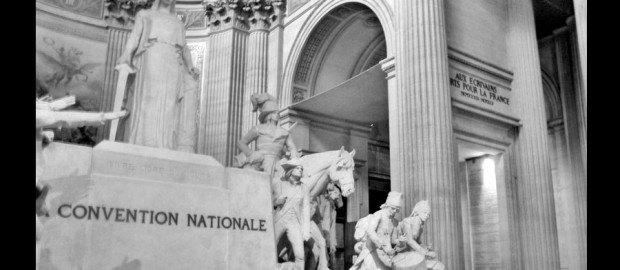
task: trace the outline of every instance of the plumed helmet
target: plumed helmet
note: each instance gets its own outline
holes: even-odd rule
[[[296,158],[293,158],[281,164],[281,165],[285,171],[286,172],[298,166],[303,166],[300,159]]]
[[[264,118],[268,115],[273,112],[280,111],[277,103],[277,99],[271,95],[267,93],[262,93],[260,94],[253,94],[251,97],[251,102],[253,106],[253,112],[260,111],[259,117],[259,121],[264,124]]]

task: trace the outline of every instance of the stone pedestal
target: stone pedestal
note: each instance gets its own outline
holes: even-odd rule
[[[50,218],[43,218],[44,231],[41,253],[41,269],[267,269],[276,269],[276,260],[269,179],[266,174],[250,171],[223,167],[212,157],[105,141],[93,148],[53,143],[44,153],[48,161],[43,179],[51,184],[53,188],[49,196],[50,208]]]
[[[508,62],[514,74],[512,85],[514,111],[517,117],[521,119],[522,125],[519,130],[517,140],[513,146],[516,158],[516,181],[520,243],[521,263],[523,269],[560,269],[552,179],[549,160],[547,126],[545,114],[545,108],[537,42],[536,38],[533,11],[531,1],[508,0],[508,25],[507,30]]]
[[[416,203],[421,200],[429,200],[434,215],[425,227],[424,244],[432,243],[438,252],[438,259],[444,263],[447,269],[463,269],[463,254],[459,247],[462,243],[460,224],[460,210],[456,176],[456,159],[452,125],[452,118],[446,36],[444,3],[440,0],[395,0],[394,4],[395,40],[395,77],[391,79],[388,63],[383,62],[384,70],[388,71],[388,91],[390,112],[390,153],[392,190],[402,192],[406,195],[402,216],[408,216]]]

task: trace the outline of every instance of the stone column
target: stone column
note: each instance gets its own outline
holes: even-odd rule
[[[246,132],[252,127],[259,124],[257,113],[252,113],[252,106],[250,102],[250,97],[254,94],[263,93],[267,92],[267,79],[268,39],[270,23],[269,13],[271,13],[272,7],[261,2],[252,2],[250,17],[248,18],[249,28],[249,32],[247,44],[247,61],[245,67],[245,90],[242,98],[243,106],[242,132]]]
[[[138,12],[154,2],[154,0],[150,0],[142,2],[132,1],[133,9],[124,9],[122,6],[124,1],[112,0],[105,0],[104,18],[109,27],[104,77],[104,81],[103,90],[101,94],[102,105],[101,106],[101,111],[112,111],[114,99],[116,92],[116,86],[118,78],[118,72],[114,69],[117,64],[117,61],[124,49],[129,35],[133,27],[135,16]],[[106,122],[103,127],[99,128],[97,134],[97,142],[109,138],[110,126],[110,122]],[[118,134],[123,134],[122,126],[123,120],[120,121]],[[118,139],[122,139],[121,135]]]
[[[446,35],[444,0],[395,0],[394,7],[396,37],[395,64],[395,72],[396,86],[388,80],[388,96],[390,111],[390,153],[392,190],[404,192],[405,202],[403,216],[409,215],[417,201],[429,200],[432,210],[432,217],[425,227],[424,244],[432,243],[438,252],[438,259],[446,264],[446,269],[463,269],[463,254],[459,248],[462,242],[461,234],[459,193],[456,178],[457,167],[452,126],[452,118]]]
[[[575,241],[571,244],[576,251],[576,254],[571,254],[572,268],[583,269],[587,268],[587,180],[585,167],[582,150],[581,135],[582,131],[582,127],[579,115],[579,97],[576,90],[581,89],[578,87],[573,87],[574,80],[573,79],[574,74],[570,67],[575,64],[571,60],[571,41],[570,32],[571,27],[566,27],[554,32],[556,55],[562,104],[565,127],[564,131],[568,155],[567,178],[567,191],[572,199],[568,202],[573,212],[570,216],[570,223],[566,225],[570,228],[570,234],[574,237]]]
[[[269,45],[268,54],[269,56],[267,60],[268,61],[267,92],[273,96],[282,99],[279,95],[282,82],[281,82],[283,70],[283,54],[284,28],[283,21],[285,10],[286,10],[284,1],[273,1],[272,4],[273,8],[273,12],[270,16],[271,25],[268,39]]]
[[[209,45],[204,72],[205,76],[203,89],[201,122],[199,130],[198,153],[212,156],[224,165],[229,167],[232,163],[232,159],[237,152],[236,143],[242,136],[241,126],[242,120],[243,93],[245,77],[246,49],[248,30],[247,18],[242,6],[232,2],[228,3],[213,1],[205,4],[206,14],[210,31],[208,38]]]
[[[576,29],[578,42],[579,60],[579,66],[581,71],[582,85],[581,93],[579,93],[579,97],[583,105],[583,115],[582,117],[584,121],[587,121],[587,0],[574,0],[573,3],[575,9]],[[582,123],[586,126],[586,122]]]
[[[532,5],[531,1],[517,0],[508,0],[508,25],[507,30],[508,62],[514,74],[512,85],[513,101],[513,109],[517,117],[521,119],[521,125],[515,145],[517,172],[516,187],[521,250],[520,248],[522,269],[560,269],[553,190],[548,149],[547,125],[545,117],[545,108],[542,81]]]
[[[571,50],[570,56],[571,56],[574,91],[576,96],[577,110],[577,118],[579,121],[579,132],[582,157],[585,175],[587,175],[587,102],[586,98],[587,90],[586,88],[584,68],[588,64],[581,64],[584,60],[579,56],[581,55],[580,50],[581,44],[577,44],[582,40],[578,41],[576,25],[574,17],[570,17],[567,21],[568,29],[568,34],[570,38],[569,46]]]
[[[552,177],[554,192],[555,208],[557,224],[560,261],[561,269],[581,269],[574,263],[574,259],[578,259],[576,237],[573,230],[575,214],[573,203],[574,199],[570,186],[571,179],[570,168],[570,163],[568,154],[564,121],[560,118],[548,121],[549,147],[550,166],[552,171]]]

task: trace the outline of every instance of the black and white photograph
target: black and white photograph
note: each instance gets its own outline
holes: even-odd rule
[[[587,270],[587,0],[36,0],[36,249],[36,270]]]

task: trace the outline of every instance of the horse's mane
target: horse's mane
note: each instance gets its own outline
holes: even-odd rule
[[[345,162],[344,166],[348,168],[348,167],[352,167],[355,165],[353,159],[347,151],[342,151],[343,155],[339,157],[341,150],[331,150],[333,151],[328,151],[311,154],[303,156],[300,158],[304,166],[304,171],[311,173],[315,173],[319,169],[323,167],[331,168],[331,167],[336,165],[339,161],[344,160]],[[330,162],[329,164],[325,164],[325,162]]]

